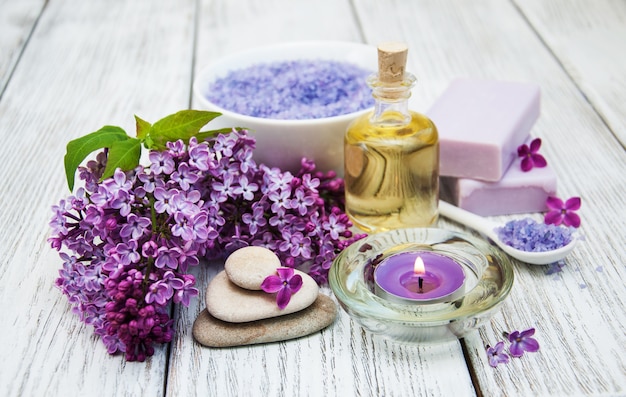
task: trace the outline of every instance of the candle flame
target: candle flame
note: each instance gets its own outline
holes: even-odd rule
[[[421,257],[419,256],[418,256],[415,261],[414,264],[414,273],[417,274],[425,274],[425,268],[424,263]]]

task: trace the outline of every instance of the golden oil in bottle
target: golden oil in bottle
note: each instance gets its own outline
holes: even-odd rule
[[[408,227],[428,227],[437,221],[438,209],[439,147],[436,126],[424,115],[408,110],[408,99],[416,78],[405,70],[407,47],[398,43],[386,43],[379,46],[379,72],[367,78],[376,102],[374,110],[351,123],[346,132],[344,143],[344,168],[346,211],[352,222],[358,227],[368,232],[375,232]]]

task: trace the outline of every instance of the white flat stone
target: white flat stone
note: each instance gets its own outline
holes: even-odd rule
[[[292,296],[290,301],[284,309],[279,309],[276,302],[276,294],[270,294],[263,291],[254,291],[242,288],[231,282],[225,271],[218,273],[210,282],[207,288],[206,299],[207,309],[211,315],[223,321],[239,323],[253,321],[285,315],[305,309],[315,301],[319,293],[319,288],[315,281],[306,273],[296,270],[296,274],[302,275],[303,283],[301,289]]]
[[[231,323],[219,320],[212,316],[207,310],[203,310],[195,320],[192,331],[194,337],[200,344],[210,347],[229,347],[273,342],[287,340],[309,335],[325,328],[334,322],[337,314],[337,308],[332,299],[322,293],[318,297],[312,305],[302,311],[274,318],[244,323]]]
[[[261,290],[261,284],[268,275],[274,274],[276,269],[282,265],[277,255],[269,249],[262,247],[249,246],[239,249],[231,254],[225,261],[225,270],[230,280],[240,287],[252,290]]]

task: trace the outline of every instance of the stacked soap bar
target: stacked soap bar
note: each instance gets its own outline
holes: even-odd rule
[[[427,113],[438,128],[440,143],[440,173],[444,187],[450,191],[457,206],[484,216],[544,211],[546,198],[556,192],[556,176],[551,168],[535,168],[528,172],[521,171],[517,148],[522,144],[530,142],[530,131],[540,114],[540,91],[537,85],[524,83],[481,80],[459,79],[452,83]]]
[[[528,172],[521,171],[520,160],[515,160],[504,175],[499,181],[491,182],[467,178],[442,177],[441,182],[449,191],[457,206],[482,216],[535,212],[540,212],[546,210],[546,200],[548,196],[556,194],[557,180],[556,175],[549,165],[543,168],[534,168]]]

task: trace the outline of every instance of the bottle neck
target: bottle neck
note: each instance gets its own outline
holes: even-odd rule
[[[415,76],[407,72],[405,72],[403,81],[393,84],[381,82],[376,74],[371,75],[366,81],[371,88],[373,97],[375,100],[374,110],[370,119],[371,124],[390,126],[407,125],[411,120],[411,116],[408,106],[408,101],[411,95],[411,89],[414,85],[416,80]]]

